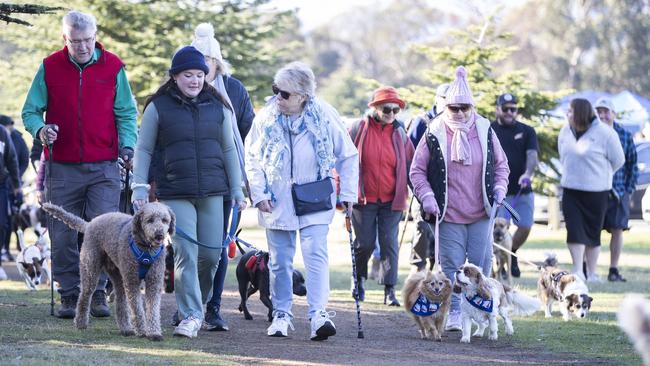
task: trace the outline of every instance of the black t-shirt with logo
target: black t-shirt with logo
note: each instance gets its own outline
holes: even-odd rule
[[[511,125],[500,124],[496,122],[491,123],[492,130],[494,130],[507,157],[510,170],[507,195],[514,195],[518,193],[520,188],[517,180],[526,172],[526,152],[529,150],[538,150],[538,142],[535,130],[531,127],[515,120],[515,123]],[[528,193],[532,191],[530,187],[522,189],[522,193]]]

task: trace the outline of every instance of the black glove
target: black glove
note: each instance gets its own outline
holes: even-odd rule
[[[46,145],[50,145],[55,142],[58,136],[58,131],[59,129],[57,125],[53,124],[47,124],[38,131],[38,136],[42,144]]]
[[[126,162],[130,162],[133,158],[134,154],[134,150],[130,147],[123,147],[120,149],[119,156]]]

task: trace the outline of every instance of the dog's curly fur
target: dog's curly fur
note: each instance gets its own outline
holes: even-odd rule
[[[446,318],[451,302],[452,284],[442,271],[433,272],[426,270],[413,273],[408,277],[402,290],[403,302],[406,311],[414,320],[418,326],[421,338],[442,341],[441,336],[446,322]],[[412,313],[411,310],[419,296],[421,292],[429,301],[439,303],[440,306],[437,312],[429,316],[418,316]]]
[[[143,251],[154,253],[164,244],[167,235],[173,236],[175,229],[175,216],[169,208],[161,203],[154,202],[147,204],[133,216],[116,212],[101,215],[88,222],[66,211],[61,207],[46,202],[42,207],[51,215],[67,224],[71,228],[85,234],[80,254],[80,273],[81,289],[76,309],[75,324],[78,329],[86,329],[89,321],[90,301],[102,270],[106,271],[114,286],[116,309],[116,320],[122,336],[136,335],[154,340],[162,340],[160,317],[160,309],[165,263],[162,255],[151,266],[145,278],[145,291],[143,304],[138,271],[138,263],[129,246],[129,236],[133,238],[137,246]],[[135,323],[135,332],[131,323],[131,315]],[[132,313],[127,310],[127,301]]]

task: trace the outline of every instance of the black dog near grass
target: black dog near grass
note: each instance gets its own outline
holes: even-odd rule
[[[246,305],[247,299],[253,294],[259,290],[262,303],[268,308],[268,322],[272,321],[273,306],[270,297],[270,283],[268,263],[269,263],[269,253],[261,250],[251,250],[242,255],[236,269],[236,275],[238,282],[241,301],[239,311],[244,313],[245,319],[249,320],[253,319]],[[298,270],[293,270],[293,294],[300,296],[306,296],[305,280],[302,274]]]

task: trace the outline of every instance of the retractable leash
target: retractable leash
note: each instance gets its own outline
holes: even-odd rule
[[[240,217],[240,213],[238,205],[233,204],[231,218],[230,228],[226,235],[224,239],[223,246],[228,248],[228,257],[232,259],[236,254],[236,242],[237,238],[236,234]]]
[[[539,270],[541,270],[542,266],[533,262],[529,261],[504,247],[498,244],[493,242],[493,245],[499,249],[517,258],[527,264],[535,267]]]
[[[350,213],[350,209],[346,206],[346,213],[345,222],[346,230],[348,231],[351,251],[352,267],[352,273],[354,284],[354,290],[355,296],[354,296],[356,307],[356,311],[358,326],[358,334],[357,338],[363,339],[364,337],[361,320],[361,313],[359,301],[359,296],[357,275],[356,264],[356,259],[354,251],[354,244],[351,221]]]

